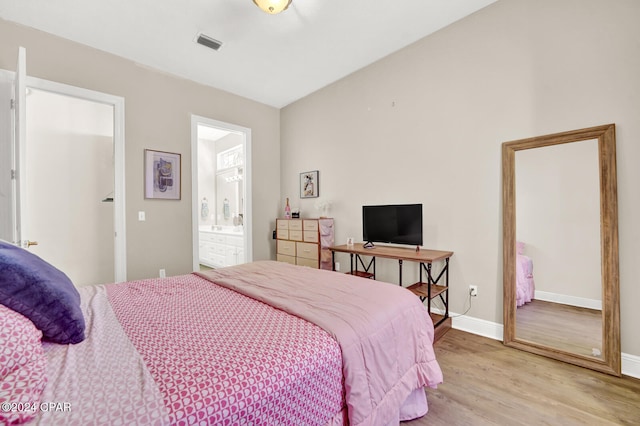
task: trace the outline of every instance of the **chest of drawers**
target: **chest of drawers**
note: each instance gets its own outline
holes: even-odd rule
[[[319,219],[276,219],[276,228],[277,260],[303,266],[331,270],[331,252],[327,249],[334,244],[334,220],[330,218],[321,218]]]

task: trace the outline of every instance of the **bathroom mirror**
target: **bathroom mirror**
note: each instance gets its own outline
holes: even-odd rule
[[[621,376],[619,293],[615,124],[601,126],[508,142],[502,144],[503,192],[503,254],[504,340],[505,345],[614,375]]]

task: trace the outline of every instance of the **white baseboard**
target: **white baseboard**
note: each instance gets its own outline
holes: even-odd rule
[[[629,354],[622,353],[622,374],[632,377],[636,378],[640,378],[640,356],[637,356]]]
[[[458,316],[454,313],[450,313],[452,320],[452,328],[478,335],[496,340],[503,341],[503,325],[496,323],[468,316]],[[640,356],[622,353],[621,356],[622,366],[622,374],[628,376],[640,379]]]
[[[457,314],[451,314],[452,318],[452,328],[453,328],[497,340],[503,341],[503,325],[488,321],[468,316],[454,316]]]
[[[535,299],[558,303],[574,306],[597,310],[602,310],[602,304],[601,300],[591,299],[554,293],[541,291],[535,291]]]

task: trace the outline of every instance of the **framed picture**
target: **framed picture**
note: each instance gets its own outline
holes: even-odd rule
[[[312,171],[306,172],[300,174],[300,198],[315,198],[319,196],[319,173],[316,169],[316,171]]]
[[[181,200],[181,154],[164,152],[145,149],[144,153],[145,159],[144,163],[145,185],[145,198],[150,199],[160,199]]]

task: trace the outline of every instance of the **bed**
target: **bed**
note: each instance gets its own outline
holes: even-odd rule
[[[517,308],[532,301],[535,295],[535,284],[533,276],[533,262],[531,258],[523,254],[525,245],[523,242],[517,242],[516,259],[516,302]]]
[[[79,288],[69,288],[63,273],[50,275],[52,267],[28,252],[3,243],[0,247],[0,345],[19,355],[0,355],[0,423],[55,424],[118,424],[159,425],[215,424],[286,425],[385,425],[423,416],[428,410],[424,387],[436,387],[443,379],[433,351],[433,324],[416,296],[401,287],[333,272],[305,268],[278,262],[263,261],[210,271],[205,273]],[[55,306],[51,312],[37,312],[42,305]],[[81,314],[61,315],[60,311],[77,309]],[[29,258],[17,266],[16,255]],[[26,298],[24,288],[35,291]]]

